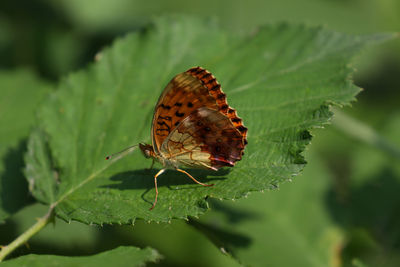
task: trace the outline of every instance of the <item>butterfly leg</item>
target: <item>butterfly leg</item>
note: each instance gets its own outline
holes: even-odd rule
[[[154,208],[157,202],[158,193],[157,182],[157,177],[163,173],[166,169],[161,169],[154,177],[155,186],[156,194],[155,199],[151,208],[149,209],[152,210]]]
[[[154,159],[153,157],[152,159],[152,163],[149,169],[151,170],[153,168],[155,160]]]
[[[215,184],[205,184],[198,181],[192,176],[187,172],[181,169],[179,169],[177,168],[176,170],[185,174],[190,177],[193,181],[203,186],[212,186]]]
[[[147,170],[145,171],[149,171],[152,170],[154,165],[155,161],[156,160],[152,159],[152,163],[150,167],[145,169]]]

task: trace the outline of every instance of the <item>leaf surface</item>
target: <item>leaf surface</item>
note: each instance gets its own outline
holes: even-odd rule
[[[14,266],[22,267],[27,266],[25,267],[43,266],[44,262],[48,266],[57,266],[61,267],[74,266],[96,267],[107,266],[144,266],[146,262],[155,262],[161,258],[160,254],[156,250],[149,248],[141,249],[134,247],[118,247],[118,248],[91,256],[69,257],[65,256],[45,255],[36,255],[32,254],[3,262],[2,265],[11,267]]]
[[[185,218],[203,213],[208,207],[205,197],[231,199],[240,198],[249,192],[272,188],[298,174],[305,164],[302,152],[311,139],[308,129],[320,126],[327,122],[331,115],[328,104],[348,104],[360,90],[348,79],[352,71],[348,64],[351,57],[359,51],[365,44],[384,41],[393,35],[352,36],[332,32],[319,28],[283,24],[263,27],[254,35],[242,37],[223,30],[213,21],[178,16],[158,18],[145,32],[131,34],[117,41],[98,55],[99,61],[86,69],[68,76],[39,112],[43,132],[32,134],[31,144],[41,149],[30,149],[27,160],[36,159],[34,171],[29,174],[30,179],[38,180],[49,175],[51,165],[57,172],[58,185],[36,182],[32,193],[48,203],[56,203],[56,214],[67,221],[72,219],[88,223],[131,223],[137,218],[158,221],[167,221],[173,218]],[[119,161],[107,162],[103,158],[108,154],[140,142],[150,142],[150,127],[154,105],[162,90],[173,76],[194,66],[201,66],[212,72],[227,94],[229,104],[236,109],[249,129],[247,146],[244,157],[235,167],[215,172],[188,169],[189,173],[202,182],[215,183],[213,187],[201,187],[180,173],[171,170],[159,178],[159,200],[155,210],[149,211],[155,195],[153,176],[160,169],[158,164],[154,170],[145,170],[152,164],[137,151]],[[48,143],[47,159],[36,154],[46,155],[46,139]]]

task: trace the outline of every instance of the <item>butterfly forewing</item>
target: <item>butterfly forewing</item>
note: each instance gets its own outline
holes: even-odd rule
[[[152,138],[154,150],[158,153],[163,142],[173,129],[186,117],[192,112],[198,108],[206,106],[215,109],[219,109],[215,100],[208,92],[208,89],[203,85],[199,79],[185,72],[174,77],[165,88],[156,106],[152,126]]]

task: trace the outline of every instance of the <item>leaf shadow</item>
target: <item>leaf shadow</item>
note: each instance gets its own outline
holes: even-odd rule
[[[191,217],[189,217],[189,221],[187,223],[206,236],[216,247],[220,249],[222,253],[231,255],[236,258],[235,251],[239,248],[248,248],[253,242],[251,238],[245,234],[238,232],[234,232],[230,230],[225,229],[217,225],[209,223],[206,223]]]
[[[347,230],[348,237],[349,241],[343,249],[343,256],[348,262],[355,256],[363,260],[370,260],[376,257],[374,260],[380,260],[400,252],[400,233],[398,225],[400,225],[400,196],[398,193],[400,190],[400,180],[398,174],[389,168],[382,168],[379,172],[366,179],[366,182],[358,186],[348,186],[344,188],[345,194],[338,192],[338,189],[331,189],[326,196],[326,204],[330,212],[333,219]],[[371,242],[375,242],[372,247]]]
[[[242,208],[234,207],[228,205],[221,201],[214,199],[210,199],[209,202],[210,206],[214,211],[224,215],[227,221],[232,225],[241,223],[245,221],[260,220],[262,220],[262,215],[253,211],[254,210],[247,210]]]
[[[23,173],[24,163],[23,157],[26,150],[26,146],[27,140],[22,138],[16,146],[10,147],[1,160],[4,165],[4,169],[2,173],[0,173],[0,187],[2,191],[0,195],[0,202],[1,208],[11,214],[15,213],[17,211],[21,208],[29,203],[33,202],[28,190],[28,184]]]
[[[121,190],[146,189],[141,195],[141,198],[146,202],[152,204],[153,199],[150,201],[145,198],[146,194],[155,187],[154,182],[154,177],[160,169],[140,169],[131,171],[121,172],[114,175],[108,179],[114,182],[112,183],[100,186],[100,188],[105,188]],[[172,169],[168,170],[157,178],[157,182],[158,188],[166,186],[170,190],[184,190],[197,188],[201,188],[201,185],[197,184],[184,174]],[[197,169],[183,169],[194,177],[198,181],[206,184],[210,184],[214,181],[219,181],[227,179],[226,175],[231,171],[227,167],[216,172],[212,171]],[[207,178],[210,174],[214,177]],[[178,187],[184,185],[186,187]]]

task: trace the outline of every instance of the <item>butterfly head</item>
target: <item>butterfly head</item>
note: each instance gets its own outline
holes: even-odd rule
[[[150,157],[156,158],[156,156],[153,148],[152,145],[140,143],[139,146],[143,154],[146,158],[152,158]]]

